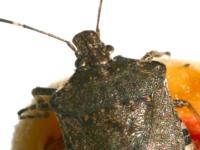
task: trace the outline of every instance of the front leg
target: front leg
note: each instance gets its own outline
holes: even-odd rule
[[[34,97],[39,95],[50,96],[58,89],[52,88],[47,88],[41,87],[37,87],[32,90],[32,94]]]
[[[52,94],[58,89],[52,88],[47,88],[37,87],[32,90],[32,94],[36,101],[36,103],[32,105],[22,109],[19,111],[18,112],[19,117],[20,119],[24,119],[29,118],[29,119],[36,118],[44,118],[48,116],[50,114],[47,112],[51,110],[51,108],[48,102],[45,102],[45,101],[42,96],[52,96]],[[26,114],[27,111],[35,111],[33,110],[38,110],[42,112],[38,112],[35,114],[34,115]]]
[[[160,52],[153,50],[149,52],[144,55],[141,59],[141,61],[150,61],[154,59],[154,58],[158,58],[161,57],[165,55],[170,56],[170,52]]]
[[[174,100],[173,101],[174,105],[176,108],[180,108],[184,107],[188,108],[195,117],[196,119],[200,121],[200,117],[199,115],[193,107],[189,102],[181,99],[176,99]],[[194,145],[193,145],[191,136],[190,135],[187,128],[186,128],[185,124],[181,121],[181,126],[182,130],[185,143],[185,150],[193,150]]]
[[[198,121],[200,121],[200,115],[198,113],[191,104],[187,101],[180,99],[175,99],[174,101],[173,99],[173,104],[174,102],[175,107],[179,108],[184,107],[188,108]]]

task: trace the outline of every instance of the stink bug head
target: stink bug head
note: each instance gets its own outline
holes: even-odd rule
[[[97,32],[91,30],[87,30],[77,34],[73,39],[73,43],[74,43],[77,49],[75,53],[77,58],[76,65],[76,67],[85,66],[90,66],[98,64],[102,64],[108,62],[110,59],[110,52],[115,49],[110,45],[106,45],[101,41],[99,36]]]
[[[113,46],[109,45],[106,45],[101,41],[100,36],[99,22],[100,22],[101,9],[103,1],[104,0],[100,0],[100,2],[98,12],[96,28],[96,31],[89,30],[83,31],[74,36],[73,41],[73,42],[77,49],[75,50],[75,54],[77,58],[75,65],[77,68],[80,67],[87,67],[100,64],[104,64],[108,62],[110,59],[110,53],[114,50]]]

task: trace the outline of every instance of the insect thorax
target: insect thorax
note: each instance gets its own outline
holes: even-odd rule
[[[181,150],[184,146],[179,120],[174,113],[172,106],[167,89],[164,83],[166,69],[164,65],[158,62],[140,62],[137,60],[117,56],[105,64],[88,68],[83,70],[78,68],[69,81],[61,90],[55,93],[54,97],[50,102],[59,119],[62,129],[66,147],[69,149],[92,150],[97,150],[106,149],[110,150],[125,149],[138,149],[140,150],[149,149],[153,150],[158,149],[166,149]],[[106,76],[99,72],[99,68],[104,68],[107,72]]]
[[[97,32],[90,30],[86,30],[74,36],[73,41],[77,49],[75,53],[77,58],[75,65],[77,68],[82,66],[86,67],[95,66],[93,65],[103,64],[107,63],[110,59],[110,55],[111,51],[113,51],[114,48],[110,45],[106,45],[101,41],[99,36]]]

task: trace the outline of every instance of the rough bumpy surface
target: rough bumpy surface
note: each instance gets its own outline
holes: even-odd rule
[[[125,57],[118,56],[103,63],[97,58],[96,60],[92,60],[92,52],[97,55],[98,45],[93,46],[89,43],[91,47],[87,49],[92,51],[86,57],[87,59],[80,57],[80,62],[74,74],[63,88],[55,93],[50,101],[52,107],[56,113],[61,125],[66,149],[95,150],[156,150],[160,149],[165,150],[180,150],[184,149],[184,142],[180,122],[176,114],[168,92],[165,81],[166,68],[164,64],[154,61],[145,61],[123,58]],[[97,61],[94,63],[89,63],[93,61]],[[102,46],[101,40],[99,44]],[[96,48],[93,52],[93,48]]]

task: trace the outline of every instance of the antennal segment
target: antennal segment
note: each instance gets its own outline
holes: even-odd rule
[[[76,48],[71,44],[72,43],[62,38],[50,33],[48,33],[44,31],[37,29],[27,25],[16,22],[9,20],[1,18],[0,17],[0,22],[2,22],[15,25],[18,26],[31,30],[37,32],[51,37],[64,42],[74,51],[76,52]]]
[[[96,31],[100,37],[100,32],[99,25],[101,12],[103,0],[100,0],[100,2],[98,10],[97,22],[96,27]]]

